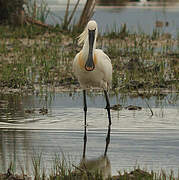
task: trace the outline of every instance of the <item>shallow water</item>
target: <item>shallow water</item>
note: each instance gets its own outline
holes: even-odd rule
[[[65,153],[66,157],[70,159],[77,166],[82,157],[83,149],[83,124],[82,93],[59,93],[53,95],[49,98],[31,95],[23,97],[19,96],[0,96],[1,103],[0,114],[0,170],[6,171],[9,166],[10,161],[16,162],[16,166],[17,172],[20,168],[19,164],[23,164],[25,169],[32,173],[31,161],[32,157],[42,153],[44,167],[51,168],[56,154]],[[154,113],[152,117],[150,112],[144,100],[140,98],[132,98],[128,96],[110,96],[110,100],[112,105],[120,103],[125,107],[129,105],[135,105],[143,107],[141,111],[131,111],[124,108],[120,111],[112,111],[112,116],[111,139],[108,150],[108,157],[111,164],[112,174],[117,174],[117,170],[132,170],[134,166],[140,164],[140,166],[149,170],[152,169],[156,171],[162,168],[168,170],[173,169],[177,175],[179,164],[179,103],[178,94],[173,94],[169,94],[161,98],[152,97],[147,101],[150,105]],[[88,96],[87,134],[88,138],[86,155],[88,159],[96,158],[104,154],[105,147],[105,140],[108,128],[108,120],[105,108],[105,101],[102,94],[90,94]],[[39,109],[44,107],[48,109],[48,114],[43,115],[39,113]],[[26,109],[35,109],[34,114],[25,113]]]

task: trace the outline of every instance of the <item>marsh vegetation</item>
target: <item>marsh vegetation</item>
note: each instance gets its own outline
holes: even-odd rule
[[[18,28],[14,28],[7,26],[1,26],[0,29],[1,46],[0,77],[0,82],[1,90],[4,91],[9,88],[32,92],[45,86],[53,88],[75,90],[79,88],[77,81],[74,77],[72,69],[72,64],[73,58],[80,48],[77,44],[77,34],[72,33],[68,34],[64,33],[57,28],[51,29],[45,29],[40,27],[28,26]],[[178,91],[179,85],[178,81],[179,77],[178,44],[178,39],[174,39],[167,34],[162,33],[160,29],[155,29],[152,35],[148,35],[144,33],[130,33],[125,24],[119,29],[115,29],[103,35],[99,35],[97,43],[97,47],[101,48],[109,55],[112,60],[113,68],[113,77],[112,90],[116,92],[130,92],[135,90],[139,93],[145,92],[151,94],[161,93],[163,90],[174,91]]]
[[[69,92],[70,98],[73,92],[80,91],[80,87],[73,74],[72,65],[74,57],[81,48],[77,43],[77,38],[80,32],[80,30],[73,26],[71,12],[66,9],[66,15],[62,21],[62,25],[50,26],[40,26],[34,23],[31,24],[25,23],[20,26],[10,26],[6,24],[0,25],[0,92],[1,98],[0,105],[2,120],[4,124],[10,124],[7,129],[11,126],[17,123],[21,124],[32,125],[36,120],[34,117],[28,121],[20,122],[14,120],[16,115],[17,106],[21,108],[23,115],[20,119],[25,119],[27,115],[32,115],[36,114],[37,110],[32,108],[26,109],[21,107],[22,100],[26,94],[31,95],[31,94],[40,95],[46,100],[46,105],[51,92]],[[179,83],[179,32],[177,36],[165,32],[165,27],[167,22],[156,21],[156,26],[151,34],[146,33],[143,31],[133,32],[125,22],[120,28],[116,25],[106,28],[104,32],[99,35],[97,41],[97,48],[102,48],[112,61],[113,69],[113,77],[112,86],[110,92],[112,96],[116,96],[121,95],[120,100],[127,101],[127,97],[146,99],[148,100],[154,96],[161,100],[166,98],[169,103],[174,104],[178,101]],[[34,178],[38,179],[102,179],[102,173],[96,169],[91,172],[87,168],[68,163],[69,161],[62,155],[54,157],[54,161],[50,173],[47,173],[43,164],[43,156],[41,155],[34,157],[30,160]],[[169,174],[162,170],[159,172],[149,171],[136,167],[130,173],[126,171],[117,173],[119,174],[108,179],[153,179],[157,180],[168,179],[175,180],[173,170]],[[43,12],[37,11],[34,3],[32,3],[27,10],[29,15],[39,21],[45,23],[47,17],[50,12],[46,3],[42,3]],[[0,174],[0,179],[32,179],[32,177],[27,177],[25,170],[27,168],[20,164],[22,176],[15,175],[14,162],[10,162],[9,168],[4,174]],[[48,106],[43,105],[38,111],[38,115],[43,116],[48,114]],[[127,106],[119,104],[113,107],[119,111]],[[177,123],[175,114],[174,119],[174,124],[170,125],[171,130]],[[70,128],[78,123],[69,121],[71,124]],[[175,93],[169,98],[168,93]],[[91,17],[92,12],[85,15]],[[10,98],[6,98],[6,94],[10,94]],[[49,119],[46,126],[51,125]],[[154,127],[150,123],[144,127],[150,126]],[[123,5],[126,5],[127,1],[123,1]],[[18,94],[17,98],[11,94]],[[43,124],[39,123],[38,129]],[[69,114],[75,118],[75,114]],[[94,90],[98,92],[98,88]],[[78,115],[76,120],[79,120]],[[97,159],[98,162],[102,159]],[[162,127],[163,124],[158,126]]]

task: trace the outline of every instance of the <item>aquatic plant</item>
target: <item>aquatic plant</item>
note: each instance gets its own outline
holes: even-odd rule
[[[43,87],[50,87],[51,89],[59,87],[63,87],[76,90],[75,89],[79,87],[77,81],[74,77],[72,67],[72,62],[75,55],[80,49],[77,43],[76,37],[77,35],[73,33],[69,36],[61,32],[60,28],[46,29],[42,27],[32,26],[26,26],[18,28],[12,28],[8,26],[0,26],[0,36],[1,40],[0,44],[1,48],[0,51],[1,55],[0,68],[0,85],[3,90],[6,87],[33,91],[36,89],[43,89]],[[116,30],[114,39],[106,34],[104,36],[100,35],[97,42],[97,46],[105,51],[109,55],[113,65],[113,73],[112,90],[117,93],[119,92],[128,93],[136,91],[142,96],[150,97],[152,95],[161,94],[161,90],[166,88],[175,91],[179,89],[178,82],[179,76],[177,39],[163,39],[162,35],[157,39],[153,39],[152,35],[132,33],[127,30],[127,26],[122,30]],[[123,36],[120,36],[121,32],[125,32]]]
[[[34,179],[36,180],[46,180],[51,179],[49,180],[59,179],[84,180],[91,179],[98,180],[102,180],[104,179],[101,173],[97,171],[92,172],[88,170],[88,166],[84,169],[77,165],[72,165],[71,161],[67,160],[63,153],[60,155],[55,155],[50,172],[45,168],[44,168],[42,158],[42,154],[37,155],[32,158],[32,164],[34,175]],[[113,176],[106,178],[109,180],[126,180],[126,179],[130,180],[134,179],[141,180],[139,179],[152,180],[162,180],[166,179],[175,180],[179,180],[179,177],[175,177],[174,173],[171,169],[169,173],[165,173],[167,172],[162,169],[158,172],[154,172],[153,170],[149,171],[145,169],[142,169],[139,165],[136,167],[134,167],[134,169],[130,171],[125,170],[123,171],[119,170],[117,175],[113,175]],[[0,173],[0,180],[11,179],[9,178],[18,180],[23,179],[33,179],[30,175],[24,173],[24,169],[22,174],[16,174],[16,172],[12,170],[11,164],[9,168],[8,168],[6,173]]]

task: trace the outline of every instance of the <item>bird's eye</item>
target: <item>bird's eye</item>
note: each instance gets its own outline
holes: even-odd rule
[[[91,32],[95,33],[96,29],[92,30],[88,30],[89,34],[90,32],[93,33]]]
[[[95,29],[87,29],[90,31],[96,31],[96,27]]]

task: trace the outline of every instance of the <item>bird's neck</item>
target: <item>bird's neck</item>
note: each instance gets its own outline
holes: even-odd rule
[[[88,57],[89,51],[89,42],[88,38],[87,38],[84,43],[82,50],[82,55],[84,60],[86,61]],[[96,48],[96,38],[95,38],[93,46],[93,57],[94,55],[94,51]]]

